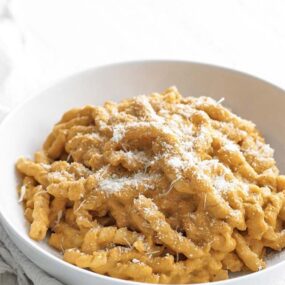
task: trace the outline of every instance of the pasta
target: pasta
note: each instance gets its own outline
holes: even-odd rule
[[[43,145],[43,149],[35,153],[34,161],[20,157],[16,165],[23,178],[18,190],[25,209],[25,216],[30,224],[29,236],[36,240],[43,240],[46,236],[50,245],[63,253],[64,260],[76,266],[113,277],[152,283],[187,283],[206,282],[227,279],[230,272],[257,271],[264,269],[267,250],[282,250],[285,246],[285,176],[279,174],[271,149],[252,122],[242,119],[228,110],[219,102],[207,97],[182,97],[174,86],[161,93],[138,96],[118,103],[106,102],[103,107],[87,106],[67,111],[55,126]]]

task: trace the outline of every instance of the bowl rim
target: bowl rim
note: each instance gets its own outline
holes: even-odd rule
[[[84,77],[97,71],[116,67],[120,68],[125,66],[136,65],[143,65],[147,64],[151,65],[162,64],[175,64],[199,66],[212,69],[218,70],[248,78],[252,80],[261,82],[285,95],[285,90],[278,86],[264,79],[246,72],[210,63],[196,61],[176,59],[146,59],[144,60],[130,60],[104,64],[79,70],[79,71],[66,75],[50,82],[36,89],[27,96],[27,98],[20,103],[9,112],[4,118],[0,124],[0,136],[11,118],[16,115],[19,110],[25,107],[25,105],[31,102],[38,97],[42,96],[46,92],[54,88],[63,84],[67,84],[78,77]],[[87,270],[68,263],[42,248],[31,240],[27,234],[25,235],[19,232],[10,220],[8,215],[3,212],[2,207],[0,207],[0,220],[10,238],[10,231],[22,242],[28,246],[31,247],[41,255],[44,256],[54,262],[68,268],[90,276],[105,279],[114,282],[120,282],[128,285],[132,285],[151,284],[149,283],[132,281],[111,277]],[[226,280],[211,282],[202,284],[225,285],[233,285],[236,280],[245,281],[250,277],[263,275],[277,268],[285,265],[285,259],[269,267],[257,272],[252,272],[245,275]],[[24,255],[29,259],[29,256]]]

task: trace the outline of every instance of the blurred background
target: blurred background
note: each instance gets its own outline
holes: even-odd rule
[[[211,63],[241,70],[263,78],[285,88],[285,2],[281,0],[268,1],[256,0],[202,0],[198,1],[186,0],[106,0],[102,1],[88,0],[0,0],[0,109],[8,111],[35,91],[57,79],[80,70],[99,65],[121,61],[143,59],[183,59]]]

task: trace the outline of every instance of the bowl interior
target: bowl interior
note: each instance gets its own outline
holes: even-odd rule
[[[199,96],[203,95],[212,97],[216,99],[225,98],[224,104],[242,117],[253,120],[275,150],[275,157],[281,172],[285,173],[285,129],[283,125],[285,118],[284,108],[285,104],[285,92],[278,88],[258,79],[236,72],[212,66],[183,62],[140,62],[109,66],[88,71],[64,80],[21,105],[9,115],[0,128],[0,163],[1,167],[0,192],[0,207],[2,215],[7,224],[23,237],[23,241],[43,248],[54,255],[58,254],[44,243],[36,243],[27,237],[27,226],[23,216],[22,206],[17,202],[18,198],[16,193],[17,177],[14,165],[18,157],[22,155],[30,157],[37,150],[41,148],[42,143],[54,124],[58,121],[63,113],[70,108],[89,104],[100,105],[106,100],[118,101],[125,98],[154,91],[160,91],[175,84],[184,96]],[[285,253],[279,253],[269,260],[269,264],[275,264],[285,259]]]

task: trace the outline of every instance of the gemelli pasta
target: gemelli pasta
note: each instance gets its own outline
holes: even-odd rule
[[[252,122],[242,119],[222,106],[221,102],[207,97],[182,97],[174,86],[161,93],[139,96],[117,103],[107,101],[103,107],[89,106],[68,110],[54,127],[43,145],[43,149],[35,153],[33,161],[22,157],[17,162],[16,167],[22,175],[22,182],[18,189],[26,218],[30,224],[29,236],[35,240],[43,240],[46,236],[50,245],[63,253],[64,260],[79,267],[112,277],[152,283],[195,283],[227,279],[230,272],[262,270],[265,266],[264,258],[269,250],[282,250],[285,246],[285,232],[283,228],[285,217],[285,176],[280,175],[273,156],[273,151],[260,134]]]

